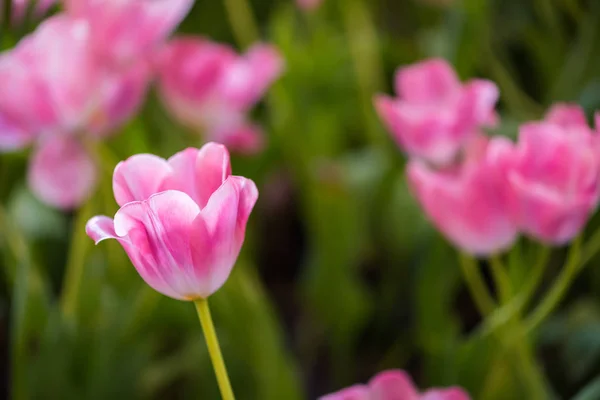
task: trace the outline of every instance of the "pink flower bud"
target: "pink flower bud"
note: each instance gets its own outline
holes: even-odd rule
[[[164,49],[158,58],[159,84],[162,99],[168,109],[184,124],[205,134],[207,138],[221,142],[233,149],[244,152],[259,151],[262,140],[258,130],[246,121],[246,114],[260,99],[275,79],[279,77],[283,68],[283,62],[277,51],[273,47],[262,44],[255,45],[243,56],[239,56],[230,47],[199,38],[185,37],[172,40]]]
[[[508,167],[511,160],[511,144],[506,138],[494,138],[488,142],[474,141],[465,160],[459,165],[437,170],[418,160],[411,161],[408,166],[408,178],[414,193],[430,220],[451,242],[465,251],[478,255],[486,255],[504,250],[510,247],[517,236],[517,227],[512,218],[511,190],[507,178]]]
[[[516,216],[521,229],[526,233],[546,243],[560,245],[569,242],[581,231],[598,204],[600,189],[598,138],[588,125],[584,114],[580,107],[569,105],[556,105],[550,111],[544,121],[528,123],[521,126],[518,143],[514,149],[513,164],[509,176],[510,182],[514,191]]]
[[[214,143],[209,143],[200,149],[187,149],[166,160],[147,154],[136,155],[121,163],[115,168],[113,183],[115,198],[121,207],[113,219],[103,216],[94,217],[87,223],[86,232],[96,243],[109,238],[117,239],[124,248],[136,269],[148,285],[164,295],[181,300],[191,300],[208,297],[222,286],[230,274],[244,241],[247,220],[258,196],[255,184],[249,179],[231,175],[229,155],[225,147]]]
[[[398,370],[389,370],[380,373],[371,379],[368,385],[356,385],[322,397],[318,400],[470,400],[469,395],[460,388],[455,387],[444,389],[432,389],[422,393],[418,391],[411,379],[404,371]]]
[[[410,155],[438,164],[446,164],[454,160],[458,152],[470,138],[477,134],[480,127],[494,124],[496,119],[494,107],[499,95],[496,85],[490,81],[477,79],[470,81],[463,85],[447,62],[440,59],[432,59],[399,69],[396,75],[395,87],[398,98],[379,95],[375,97],[375,106],[381,118],[400,146]]]

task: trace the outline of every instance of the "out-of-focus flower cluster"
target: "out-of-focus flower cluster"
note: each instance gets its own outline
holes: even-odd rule
[[[494,83],[476,79],[461,85],[450,65],[443,60],[433,59],[404,68],[397,71],[395,87],[398,97],[376,96],[375,102],[378,112],[398,143],[410,157],[407,172],[412,189],[428,217],[449,240],[465,251],[479,255],[493,254],[510,248],[520,232],[547,244],[562,245],[572,240],[583,228],[598,204],[600,193],[600,152],[597,132],[590,128],[581,106],[558,104],[552,107],[542,121],[530,122],[521,125],[517,144],[503,137],[487,137],[481,129],[499,123],[494,109],[499,93]]]
[[[113,134],[138,111],[144,100],[149,86],[156,76],[165,105],[180,121],[209,138],[228,145],[233,151],[252,152],[260,150],[263,140],[259,127],[247,122],[246,114],[282,71],[283,63],[276,50],[268,45],[256,45],[244,56],[237,55],[233,49],[202,38],[167,38],[193,6],[193,0],[65,0],[65,11],[44,20],[35,31],[21,40],[15,47],[0,54],[0,78],[4,82],[0,97],[0,150],[9,152],[33,145],[34,149],[28,173],[29,186],[41,200],[56,207],[71,208],[81,204],[93,191],[97,177],[96,162],[86,147]],[[15,13],[25,12],[26,2],[15,2]],[[40,15],[46,12],[50,2],[37,3]]]

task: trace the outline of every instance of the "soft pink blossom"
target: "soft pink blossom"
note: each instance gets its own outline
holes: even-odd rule
[[[232,48],[198,37],[183,37],[172,40],[163,50],[157,60],[161,97],[167,108],[184,124],[196,130],[202,131],[208,139],[224,143],[231,149],[249,153],[259,150],[263,142],[260,129],[247,121],[246,113],[258,102],[275,79],[279,77],[283,68],[283,62],[278,52],[271,46],[263,44],[254,45],[244,56],[238,55]]]
[[[453,387],[445,389],[433,389],[420,393],[412,381],[408,374],[400,370],[389,370],[380,373],[371,379],[367,385],[358,384],[335,393],[321,397],[319,400],[470,400],[469,395],[463,390],[457,387]]]
[[[89,139],[98,139],[113,133],[136,112],[145,96],[150,74],[149,69],[145,63],[131,64],[119,70],[108,68],[99,62],[89,46],[89,26],[85,20],[76,20],[63,13],[46,20],[31,34],[22,39],[15,48],[0,54],[0,79],[4,83],[0,95],[0,151],[14,151],[32,144],[36,146],[30,166],[29,182],[33,191],[41,199],[51,205],[62,208],[76,207],[88,197],[95,186],[95,163],[80,141],[85,134]]]
[[[517,236],[517,227],[512,218],[512,194],[507,178],[508,169],[511,159],[511,143],[505,138],[494,138],[488,141],[482,138],[469,148],[465,160],[460,164],[438,170],[419,160],[411,160],[408,166],[408,179],[413,192],[430,220],[450,241],[463,250],[476,255],[486,255],[502,251],[510,247]]]
[[[480,127],[494,124],[496,120],[494,109],[499,93],[495,83],[486,80],[474,79],[462,85],[452,68],[447,62],[441,59],[430,59],[398,70],[396,74],[395,87],[397,98],[381,95],[375,96],[375,105],[379,115],[398,143],[409,155],[437,164],[446,164],[453,161],[459,151],[478,131]]]
[[[89,24],[91,40],[90,45],[93,49],[104,61],[119,64],[128,63],[141,57],[145,57],[164,41],[184,18],[192,7],[194,0],[64,0],[67,12],[74,17],[86,20]]]
[[[96,243],[109,238],[117,239],[128,254],[134,266],[147,284],[164,295],[181,300],[191,300],[208,297],[222,286],[229,276],[243,244],[247,220],[259,194],[255,185],[250,179],[231,175],[229,155],[225,147],[214,143],[208,143],[200,149],[188,148],[167,160],[148,154],[136,155],[117,165],[113,178],[113,188],[116,201],[121,207],[113,219],[105,216],[94,217],[87,223],[86,232]]]
[[[522,231],[544,242],[559,245],[569,242],[580,232],[597,206],[600,193],[600,155],[598,151],[598,137],[588,125],[584,113],[579,106],[559,104],[551,109],[544,121],[528,123],[520,127],[519,140],[513,151],[513,163],[509,177],[515,196],[516,217]]]

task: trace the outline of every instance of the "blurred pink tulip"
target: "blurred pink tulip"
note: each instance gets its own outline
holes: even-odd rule
[[[600,193],[600,154],[598,150],[598,137],[588,125],[581,107],[561,104],[553,107],[544,121],[521,125],[518,143],[514,149],[513,162],[509,177],[515,196],[517,219],[522,231],[546,243],[558,245],[565,244],[574,238],[582,229],[597,205]]]
[[[66,11],[75,18],[82,18],[88,22],[90,29],[91,45],[96,53],[106,62],[122,65],[147,56],[171,33],[184,18],[192,7],[194,0],[65,0]]]
[[[243,56],[239,56],[229,47],[201,38],[184,37],[172,40],[158,56],[159,84],[162,99],[168,109],[183,123],[192,128],[203,132],[209,140],[215,140],[223,143],[233,150],[250,153],[260,150],[263,141],[259,129],[246,120],[246,114],[260,99],[272,83],[282,73],[283,61],[275,48],[262,44],[255,45]]]
[[[312,11],[316,9],[320,6],[323,1],[324,0],[296,0],[297,5],[302,9],[308,11]]]
[[[247,220],[259,194],[253,181],[231,174],[229,154],[224,146],[210,142],[199,150],[191,148],[176,154],[168,160],[146,154],[136,155],[116,166],[113,178],[113,187],[116,201],[121,207],[113,219],[103,216],[94,217],[87,223],[86,232],[96,243],[109,238],[117,239],[124,248],[138,272],[148,285],[164,295],[181,300],[192,300],[208,297],[222,286],[229,276],[243,244]]]
[[[136,112],[144,97],[149,81],[149,68],[143,63],[133,64],[118,71],[100,64],[89,47],[89,27],[86,21],[73,19],[63,13],[45,20],[31,35],[26,37],[13,49],[0,54],[0,79],[4,82],[0,98],[0,150],[15,150],[38,142],[38,148],[34,153],[29,172],[29,182],[34,193],[46,203],[62,208],[76,207],[89,196],[95,185],[95,171],[94,162],[79,142],[82,134],[96,140],[113,132]],[[64,159],[64,166],[59,162]]]
[[[517,227],[512,218],[511,206],[512,206],[510,186],[507,179],[508,168],[511,160],[511,143],[505,138],[494,138],[488,141],[482,138],[473,145],[464,161],[458,165],[439,170],[435,170],[418,159],[411,161],[408,166],[408,178],[413,191],[430,220],[450,241],[463,250],[476,255],[486,255],[495,253],[509,248],[517,237]]]
[[[411,156],[417,157],[436,164],[446,164],[453,161],[459,151],[469,139],[476,135],[480,127],[495,124],[496,118],[494,107],[500,93],[494,83],[486,80],[474,79],[463,85],[458,78],[450,65],[442,59],[430,59],[398,70],[396,74],[395,87],[398,99],[383,95],[377,95],[374,100],[377,112],[400,146]]]
[[[369,385],[356,385],[322,397],[318,400],[470,400],[469,395],[462,389],[455,387],[444,389],[432,389],[422,393],[417,389],[409,376],[404,371],[398,370],[388,370],[380,373],[370,380]]]

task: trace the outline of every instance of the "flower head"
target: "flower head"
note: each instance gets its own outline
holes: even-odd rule
[[[342,390],[338,392],[321,397],[319,400],[469,400],[468,394],[461,389],[456,387],[444,389],[432,389],[420,394],[410,378],[404,371],[398,370],[388,370],[380,373],[371,379],[367,386],[360,384]]]
[[[437,164],[447,164],[453,161],[457,154],[469,140],[478,133],[480,127],[494,124],[496,119],[494,108],[499,95],[496,85],[489,81],[478,79],[461,84],[452,68],[446,61],[439,59],[431,59],[398,70],[396,74],[395,87],[398,98],[379,95],[375,97],[375,106],[381,118],[397,142],[409,155]]]
[[[437,170],[419,160],[411,160],[408,166],[408,178],[413,192],[429,218],[450,241],[467,252],[479,255],[485,255],[508,249],[517,237],[517,227],[512,218],[512,203],[510,186],[508,182],[507,175],[511,144],[505,138],[494,138],[489,140],[482,138],[472,144],[465,159],[461,164]]]
[[[247,220],[258,196],[255,184],[249,179],[231,175],[229,155],[225,147],[214,143],[208,143],[200,149],[188,148],[167,160],[148,154],[136,155],[116,166],[113,178],[113,187],[116,201],[121,207],[113,219],[103,216],[94,217],[87,223],[86,232],[96,243],[109,238],[117,239],[124,248],[141,277],[153,288],[164,295],[181,300],[191,300],[208,297],[222,286],[227,279],[239,254],[244,239]]]
[[[31,34],[22,39],[15,48],[0,54],[0,78],[4,83],[0,98],[0,150],[16,150],[32,144],[36,146],[28,175],[31,188],[41,200],[56,207],[71,208],[81,204],[90,194],[94,187],[96,171],[94,162],[83,146],[80,139],[84,134],[92,139],[102,138],[112,133],[135,113],[144,98],[149,81],[149,69],[145,62],[131,64],[120,69],[109,68],[100,62],[90,47],[90,26],[86,20],[73,18],[66,14],[58,14],[46,20]]]
[[[526,233],[547,243],[560,245],[572,240],[582,229],[597,205],[600,194],[600,156],[598,152],[598,136],[588,125],[582,109],[577,106],[560,104],[552,107],[544,121],[527,123],[520,127],[519,140],[513,150],[512,163],[509,175],[509,180],[514,192],[515,214],[521,229]]]
[[[183,123],[195,129],[203,131],[208,138],[225,144],[230,148],[248,153],[255,152],[261,148],[262,140],[260,129],[246,120],[246,114],[260,99],[272,83],[282,72],[283,62],[277,51],[273,47],[262,44],[255,45],[243,56],[237,55],[232,48],[201,38],[183,37],[172,40],[158,56],[159,84],[162,100],[170,111]]]

